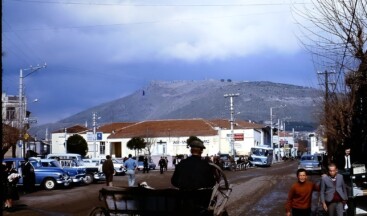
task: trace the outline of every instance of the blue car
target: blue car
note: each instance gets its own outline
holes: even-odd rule
[[[61,168],[66,171],[71,178],[73,183],[84,183],[84,180],[86,176],[86,169],[82,167],[79,167],[76,161],[77,160],[69,159],[60,159],[60,161],[58,161],[55,159],[41,159],[42,166],[45,167],[57,167]]]
[[[30,159],[29,161],[33,167],[35,172],[35,185],[38,186],[43,186],[46,190],[50,190],[55,189],[57,185],[64,186],[69,186],[72,180],[65,170],[59,167],[43,167],[41,161],[36,159]],[[24,158],[6,158],[2,161],[7,162],[13,162],[13,167],[17,170],[20,175],[21,173],[21,168],[24,163],[25,165],[25,161]],[[23,185],[23,180],[21,177],[17,185]]]
[[[156,164],[153,162],[148,162],[149,171],[150,170],[155,170],[156,168]],[[138,161],[138,168],[136,169],[141,170],[143,170],[144,166],[144,162],[142,161]]]

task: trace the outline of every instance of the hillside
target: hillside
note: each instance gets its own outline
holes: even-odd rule
[[[258,122],[270,122],[270,107],[277,107],[283,105],[287,105],[283,108],[279,108],[273,109],[273,121],[276,122],[278,118],[285,119],[289,122],[287,126],[296,127],[295,130],[309,130],[318,122],[314,114],[319,111],[315,110],[321,106],[317,105],[322,101],[322,92],[316,89],[294,85],[265,82],[233,82],[214,80],[205,80],[203,81],[153,81],[146,87],[138,90],[130,95],[86,110],[64,119],[56,123],[38,126],[31,129],[31,133],[35,134],[39,137],[45,134],[45,128],[49,128],[49,132],[71,125],[78,124],[85,124],[87,119],[90,128],[92,125],[92,113],[95,112],[102,118],[98,120],[98,124],[114,122],[130,122],[157,119],[179,119],[198,118],[213,119],[215,118],[230,119],[230,99],[224,97],[224,94],[239,93],[240,95],[234,98],[235,119],[250,120]]]

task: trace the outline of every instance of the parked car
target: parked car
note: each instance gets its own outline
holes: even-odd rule
[[[309,172],[314,172],[321,173],[322,169],[322,164],[317,155],[305,154],[306,155],[302,155],[300,160],[299,163],[298,168],[302,168]]]
[[[86,169],[83,167],[79,166],[76,160],[74,159],[61,159],[58,161],[54,159],[41,159],[42,165],[45,166],[51,167],[55,166],[59,166],[64,169],[68,173],[71,178],[73,183],[84,183],[89,184],[92,182],[85,182],[84,180],[86,177]]]
[[[41,161],[38,159],[30,159],[29,161],[33,167],[35,172],[35,185],[38,186],[43,186],[46,190],[50,190],[54,189],[57,185],[64,186],[69,186],[72,180],[66,171],[59,167],[43,167]],[[6,162],[11,161],[15,165],[13,165],[16,170],[18,170],[18,173],[21,174],[21,168],[22,166],[25,162],[24,158],[6,158],[2,161]],[[19,185],[23,185],[23,180],[21,177],[18,183]]]
[[[150,170],[154,170],[156,169],[156,165],[155,163],[151,161],[152,162],[148,162],[149,171]],[[143,170],[144,166],[144,162],[142,161],[138,161],[138,168],[136,169],[141,170]]]
[[[92,158],[88,159],[83,159],[84,166],[87,167],[92,167],[99,168],[99,172],[101,172],[101,167],[103,163],[106,159],[102,158]],[[115,175],[125,175],[126,173],[126,169],[121,161],[114,159],[112,159],[114,165],[115,171]]]
[[[94,175],[98,173],[98,167],[86,167],[84,166],[82,158],[80,154],[70,153],[56,153],[52,154],[48,154],[46,158],[48,159],[67,160],[71,160],[76,161],[78,167],[83,168],[85,169],[86,173],[86,175],[83,181],[85,184],[89,184],[93,182],[96,182],[101,180],[98,176],[97,174],[96,176]]]

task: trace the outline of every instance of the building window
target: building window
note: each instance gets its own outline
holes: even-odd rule
[[[100,155],[104,155],[105,153],[105,142],[100,142]]]
[[[6,119],[9,120],[14,120],[16,118],[15,113],[15,107],[7,107],[6,110]]]

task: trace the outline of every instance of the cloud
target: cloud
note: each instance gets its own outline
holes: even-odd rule
[[[48,48],[44,52],[53,51],[56,58],[61,62],[67,59],[73,59],[86,56],[97,62],[103,61],[112,63],[148,61],[154,60],[163,61],[175,59],[190,62],[221,60],[236,57],[243,57],[264,52],[273,52],[287,54],[294,53],[301,50],[293,34],[294,28],[290,13],[289,4],[279,5],[262,5],[250,4],[246,5],[247,1],[231,1],[232,6],[222,7],[218,6],[218,1],[204,1],[200,4],[187,1],[177,1],[173,2],[179,7],[167,6],[145,6],[140,2],[132,1],[121,4],[82,4],[78,5],[60,4],[53,5],[43,13],[52,17],[35,26],[48,26],[48,31],[38,31],[34,32],[39,38],[38,43],[46,43]],[[66,55],[55,50],[74,50]]]

